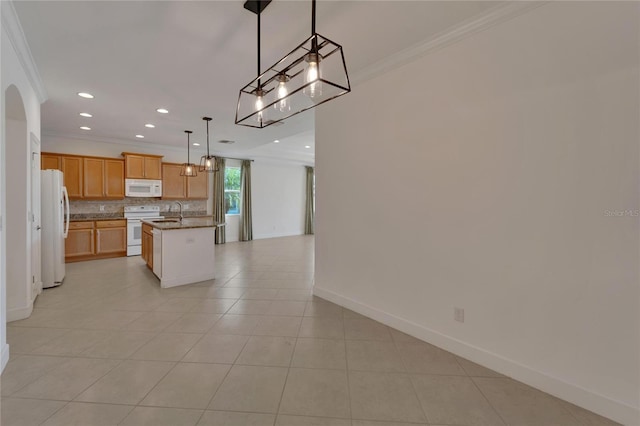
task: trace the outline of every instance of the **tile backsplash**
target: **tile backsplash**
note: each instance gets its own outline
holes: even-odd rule
[[[160,206],[160,214],[163,216],[169,216],[178,215],[178,207],[173,200],[161,200],[154,198],[127,198],[123,200],[98,200],[94,201],[78,200],[70,200],[70,214],[72,219],[77,219],[91,217],[122,217],[124,213],[124,206],[148,205]],[[186,216],[203,216],[207,214],[207,200],[179,200],[183,205],[183,214]]]

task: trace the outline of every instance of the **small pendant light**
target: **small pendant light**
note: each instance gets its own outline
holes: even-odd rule
[[[200,161],[199,170],[201,172],[207,172],[212,173],[218,171],[216,164],[216,156],[210,155],[209,138],[209,122],[213,119],[209,117],[203,117],[202,120],[206,121],[207,149],[207,154],[201,157]]]
[[[187,130],[183,131],[187,134],[187,149],[188,155],[187,162],[182,164],[181,169],[180,176],[194,177],[197,176],[196,164],[190,163],[190,135],[193,131]]]

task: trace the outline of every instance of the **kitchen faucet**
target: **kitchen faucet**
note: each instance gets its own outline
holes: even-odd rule
[[[183,206],[181,202],[177,201],[175,201],[175,205],[176,203],[179,207],[179,214],[180,222],[184,221],[183,220]]]

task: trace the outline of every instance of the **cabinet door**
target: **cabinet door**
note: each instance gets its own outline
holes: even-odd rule
[[[105,165],[104,160],[92,158],[83,158],[83,194],[84,198],[104,198],[105,194],[104,187],[105,187],[104,178],[104,173]]]
[[[79,256],[86,256],[94,254],[94,233],[93,229],[69,229],[68,235],[65,241],[65,259],[72,259]]]
[[[147,265],[152,271],[153,269],[153,236],[151,233],[147,233],[149,234],[146,234],[148,239],[147,258]]]
[[[124,174],[124,160],[104,160],[105,166],[105,195],[109,198],[117,198],[121,199],[125,197]]]
[[[162,179],[161,158],[155,157],[144,157],[144,177],[147,179],[154,179],[158,180]]]
[[[59,170],[61,169],[60,160],[60,156],[57,155],[43,154],[41,156],[41,169],[44,170],[51,169],[55,170]]]
[[[126,178],[131,179],[140,179],[145,178],[144,174],[145,162],[145,157],[139,155],[135,155],[127,154],[125,157],[126,175],[125,173]]]
[[[81,157],[69,157],[61,156],[61,167],[64,177],[64,184],[68,192],[70,198],[82,198],[83,194],[83,162]]]
[[[178,164],[162,163],[163,186],[162,184],[163,193],[162,197],[170,199],[182,199],[186,197],[186,185],[185,178],[180,175],[181,165]]]
[[[102,228],[96,230],[96,254],[103,254],[125,252],[127,248],[126,233],[126,226],[121,228]]]
[[[209,172],[200,172],[197,176],[193,177],[186,177],[185,179],[187,182],[187,198],[194,199],[208,199],[208,188]]]
[[[147,238],[147,234],[143,232],[142,234],[141,243],[141,256],[143,260],[147,263],[147,255],[148,245]]]

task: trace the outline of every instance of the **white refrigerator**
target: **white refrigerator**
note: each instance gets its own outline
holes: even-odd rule
[[[61,284],[65,276],[65,239],[68,235],[69,223],[69,203],[68,194],[63,184],[63,173],[58,170],[42,170],[41,175],[41,211],[42,233],[42,272],[43,288],[55,287]]]

